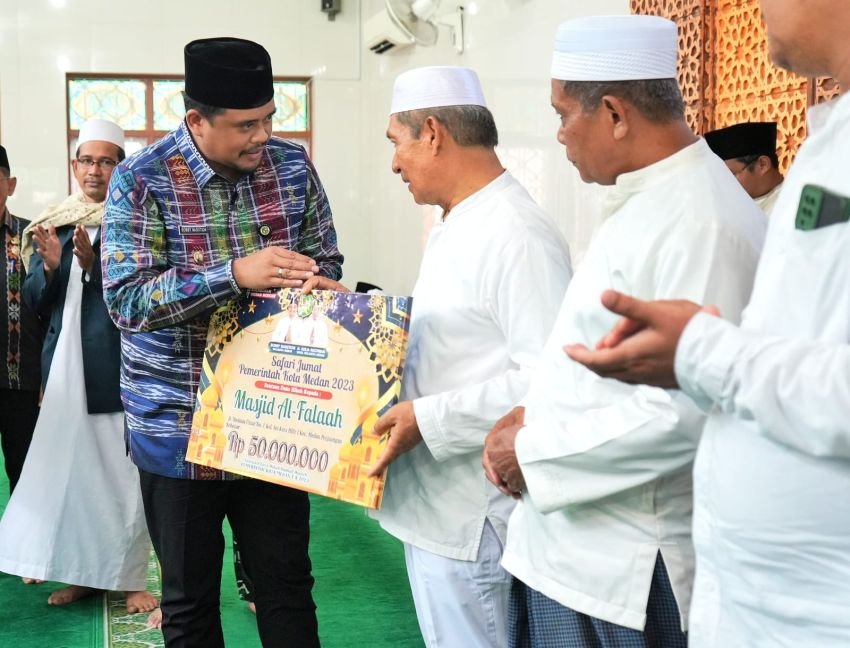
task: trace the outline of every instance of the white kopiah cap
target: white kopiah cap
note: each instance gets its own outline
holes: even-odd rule
[[[125,145],[124,134],[122,128],[113,122],[101,119],[92,119],[85,122],[80,129],[77,147],[89,141],[102,141],[109,142],[114,144],[123,150]]]
[[[462,105],[474,105],[486,107],[486,103],[478,76],[473,70],[464,67],[450,66],[420,67],[400,74],[395,81],[390,114],[426,108]]]
[[[677,28],[674,22],[661,17],[638,15],[615,15],[578,18],[562,23],[556,34],[551,71],[552,79],[569,81],[618,81],[677,78]]]

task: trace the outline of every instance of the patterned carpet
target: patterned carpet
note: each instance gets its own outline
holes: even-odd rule
[[[387,534],[359,507],[322,497],[311,497],[311,555],[316,582],[314,593],[323,648],[423,648],[404,567],[403,551],[399,542]],[[0,648],[151,648],[163,646],[161,631],[145,627],[148,614],[127,615],[123,593],[109,593],[90,597],[64,607],[47,606],[47,596],[63,584],[24,585],[19,577],[0,573]],[[260,648],[255,617],[237,595],[233,570],[230,531],[225,524],[225,545],[222,578],[221,613],[226,645],[235,648]],[[152,553],[148,573],[148,589],[159,598],[159,571]],[[5,508],[8,490],[4,471],[0,467],[0,516]]]
[[[105,634],[104,645],[108,648],[159,648],[163,646],[163,638],[160,630],[147,627],[146,622],[150,613],[128,614],[126,610],[125,599],[121,592],[109,592],[105,598],[105,616],[107,621],[104,625]],[[148,566],[147,588],[159,601],[160,593],[160,583],[158,563],[152,551]]]

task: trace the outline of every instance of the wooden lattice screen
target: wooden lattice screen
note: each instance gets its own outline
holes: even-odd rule
[[[691,127],[698,133],[745,121],[776,121],[778,125],[778,150],[782,171],[787,170],[799,145],[806,136],[805,112],[808,105],[829,100],[838,94],[837,84],[831,79],[806,79],[775,67],[770,61],[758,0],[630,0],[632,13],[663,16],[675,21],[679,27],[679,79],[686,105],[686,116]]]

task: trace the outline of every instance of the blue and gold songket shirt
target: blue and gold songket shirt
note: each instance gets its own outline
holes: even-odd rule
[[[313,258],[323,276],[339,280],[343,258],[338,248],[330,207],[314,167],[301,146],[273,137],[267,143],[259,167],[234,183],[215,173],[198,151],[184,121],[179,128],[120,164],[112,175],[106,204],[102,237],[103,290],[111,316],[122,331],[122,399],[125,407],[128,445],[132,459],[142,470],[170,477],[194,479],[228,479],[231,475],[184,461],[210,317],[215,309],[241,293],[232,275],[232,261],[272,245],[283,247]]]

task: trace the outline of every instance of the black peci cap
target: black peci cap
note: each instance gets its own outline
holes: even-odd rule
[[[194,40],[184,47],[185,81],[185,92],[191,99],[212,107],[229,109],[248,109],[262,106],[273,98],[274,92],[271,62],[269,54],[261,45],[248,40],[226,37]]]
[[[4,168],[8,171],[11,172],[10,166],[6,149],[0,144],[0,168]]]
[[[724,160],[746,157],[752,155],[770,155],[776,153],[777,126],[776,122],[752,122],[738,124],[706,133],[704,137],[708,145],[717,156]]]

